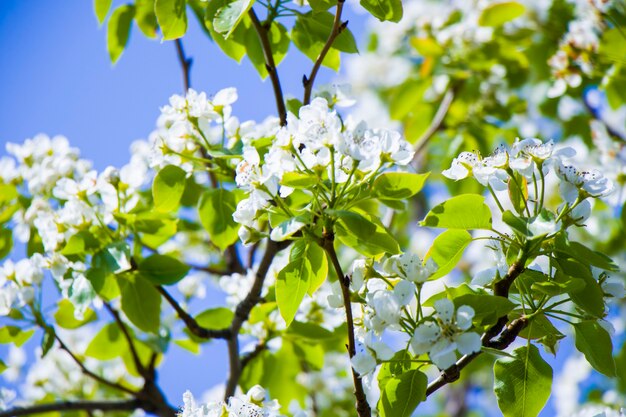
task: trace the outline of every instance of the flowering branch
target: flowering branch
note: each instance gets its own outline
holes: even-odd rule
[[[183,71],[183,79],[184,91],[185,93],[189,90],[190,86],[190,72],[193,61],[193,59],[186,56],[184,50],[182,42],[180,38],[175,40],[176,49],[179,62]]]
[[[337,3],[335,15],[332,28],[328,38],[325,44],[319,54],[308,77],[305,75],[303,78],[304,94],[303,105],[307,105],[310,104],[314,82],[318,72],[326,56],[333,44],[335,40],[347,26],[348,22],[349,21],[341,22],[341,17],[345,0],[338,0]]]
[[[118,401],[67,401],[29,406],[30,407],[17,407],[4,411],[0,411],[0,417],[9,417],[28,416],[36,414],[63,411],[131,411],[142,408],[142,401],[135,399],[130,400]]]
[[[455,94],[454,89],[450,88],[446,92],[441,102],[433,119],[427,129],[417,141],[414,147],[415,150],[414,159],[416,161],[432,137],[443,127],[443,123],[451,105],[454,99]]]
[[[344,274],[338,259],[337,254],[334,248],[334,235],[332,232],[322,237],[322,246],[328,255],[334,268],[340,283],[343,299],[348,331],[348,349],[350,358],[354,357],[356,353],[354,327],[350,296],[350,291],[349,287],[350,279]],[[362,381],[356,371],[351,367],[355,390],[354,391],[356,399],[356,407],[359,417],[371,416],[371,409],[365,395]]]
[[[259,265],[252,287],[246,296],[238,305],[235,310],[235,314],[230,327],[230,336],[227,341],[229,357],[230,371],[226,386],[224,398],[226,402],[235,393],[243,367],[241,359],[239,355],[239,345],[238,334],[244,322],[247,321],[251,310],[260,300],[265,278],[275,256],[279,252],[287,247],[291,242],[287,241],[281,242],[276,242],[269,240],[263,257]]]
[[[281,86],[277,70],[273,56],[271,46],[268,35],[268,28],[260,22],[253,8],[252,8],[247,12],[255,29],[259,37],[265,61],[267,71],[272,83],[279,117],[281,126],[285,126],[287,122],[287,113]]]
[[[482,338],[482,346],[500,350],[506,349],[513,342],[528,323],[528,318],[524,316],[512,321],[507,327],[508,317],[504,316],[498,319],[497,323],[487,330]],[[443,371],[440,376],[427,386],[426,396],[429,396],[440,388],[459,379],[461,370],[483,352],[480,351],[464,356],[460,359],[451,367]],[[524,270],[524,265],[525,261],[523,255],[519,260],[513,263],[509,269],[507,275],[501,280],[494,284],[494,295],[500,296],[508,298],[509,289],[514,281]],[[496,339],[492,339],[499,334],[501,335]]]
[[[195,319],[185,311],[175,299],[169,294],[165,288],[161,286],[157,286],[156,288],[174,309],[178,315],[183,321],[190,332],[198,337],[205,339],[209,339],[213,338],[218,339],[228,339],[231,333],[229,329],[223,329],[215,330],[207,329],[199,325]]]

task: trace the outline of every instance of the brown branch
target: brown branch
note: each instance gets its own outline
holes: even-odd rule
[[[337,4],[332,28],[327,40],[319,54],[308,77],[305,75],[303,78],[304,96],[303,101],[303,105],[308,105],[310,102],[315,79],[320,68],[327,54],[331,48],[335,40],[347,26],[348,22],[349,21],[341,22],[341,17],[345,1],[346,0],[337,0]]]
[[[81,369],[84,374],[101,383],[110,387],[132,395],[136,395],[138,393],[122,385],[108,380],[101,376],[96,374],[88,369],[79,359],[60,338],[55,332],[54,336],[59,344],[61,349],[67,352],[74,361]]]
[[[446,92],[437,110],[433,119],[427,129],[417,141],[414,147],[415,151],[414,157],[414,161],[418,159],[420,155],[434,135],[443,127],[443,123],[455,96],[454,89],[450,88]]]
[[[131,411],[142,408],[143,404],[140,400],[133,399],[122,401],[64,401],[56,403],[39,404],[26,407],[17,407],[4,411],[0,411],[0,417],[9,417],[28,416],[36,414],[53,412],[74,411],[127,411]]]
[[[273,87],[278,114],[281,126],[285,126],[287,122],[287,113],[285,103],[281,86],[275,62],[273,57],[271,45],[268,35],[268,28],[261,24],[253,8],[252,8],[247,12],[257,33],[260,41],[265,61],[265,65]]]
[[[157,286],[156,288],[174,309],[180,318],[182,319],[186,326],[192,334],[203,339],[228,339],[231,333],[229,329],[221,329],[217,330],[207,329],[199,325],[197,321],[183,309],[177,301],[169,294],[165,288],[161,286]]]
[[[146,369],[142,363],[140,359],[134,344],[131,336],[126,326],[123,322],[119,314],[108,302],[103,302],[105,307],[113,317],[118,326],[122,332],[129,346],[129,347],[133,361],[137,370],[145,380],[149,376]]]
[[[175,40],[176,49],[179,62],[182,70],[183,76],[184,93],[186,94],[190,87],[190,70],[194,59],[186,57],[181,39],[180,38]]]
[[[243,370],[249,363],[263,352],[267,347],[266,341],[260,341],[255,347],[254,349],[241,357],[240,360],[241,369]]]
[[[482,337],[482,345],[493,349],[504,350],[513,342],[528,323],[528,319],[524,316],[514,320],[507,326],[508,316],[505,315],[499,318],[496,324],[489,328]],[[440,388],[459,379],[461,370],[483,352],[479,351],[462,357],[452,366],[441,373],[439,377],[430,383],[427,388],[426,396],[429,396]],[[512,264],[504,278],[494,284],[494,295],[508,298],[509,290],[514,281],[525,270],[525,256],[522,254],[519,260]],[[500,334],[496,340],[492,339]]]
[[[356,353],[354,325],[350,297],[350,279],[344,274],[338,259],[334,246],[334,234],[332,233],[325,233],[322,239],[322,246],[330,258],[340,283],[343,297],[348,333],[348,351],[351,359]],[[371,416],[371,410],[365,394],[361,378],[355,370],[351,367],[354,385],[354,393],[356,400],[356,411],[360,417],[367,417]]]
[[[230,371],[225,390],[225,400],[234,395],[242,370],[242,363],[239,354],[239,342],[238,338],[239,332],[244,322],[247,321],[251,310],[261,299],[261,295],[265,278],[275,256],[280,251],[289,246],[290,241],[280,242],[268,241],[264,255],[259,265],[252,287],[246,296],[238,305],[235,310],[235,314],[230,327],[230,336],[228,339],[228,347]]]

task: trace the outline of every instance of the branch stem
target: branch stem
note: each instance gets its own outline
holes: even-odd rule
[[[349,277],[345,275],[343,271],[334,248],[334,233],[326,233],[322,240],[322,246],[328,255],[334,268],[339,280],[342,292],[348,332],[348,350],[350,358],[354,357],[356,353],[356,348],[353,317],[350,296],[350,291],[349,287],[350,281]],[[371,417],[371,410],[365,394],[361,378],[355,370],[351,367],[354,385],[354,393],[356,400],[356,411],[360,417]]]
[[[307,105],[310,103],[315,79],[322,64],[326,56],[330,50],[335,40],[347,26],[347,21],[342,23],[341,18],[345,0],[338,0],[336,8],[335,15],[331,31],[327,39],[314,64],[308,77],[305,75],[303,79],[304,94],[303,105]]]
[[[182,70],[183,76],[183,83],[185,95],[190,87],[190,75],[191,67],[193,62],[192,58],[188,58],[185,54],[183,45],[181,39],[176,39],[175,42],[178,59]]]
[[[25,407],[17,407],[4,411],[0,411],[0,417],[10,417],[27,416],[44,413],[70,411],[130,411],[142,408],[142,401],[135,399],[130,400],[118,401],[66,401],[54,403],[41,404]]]
[[[414,157],[414,161],[417,160],[433,136],[443,127],[443,123],[455,96],[454,90],[450,87],[446,92],[435,114],[435,115],[427,129],[417,141],[414,147],[415,151]]]

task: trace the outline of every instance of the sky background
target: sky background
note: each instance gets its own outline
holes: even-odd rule
[[[98,26],[90,0],[64,0],[56,3],[32,0],[0,0],[0,144],[3,155],[6,142],[20,142],[39,133],[67,135],[72,145],[80,149],[83,158],[92,160],[96,169],[101,170],[109,165],[120,166],[128,162],[130,142],[146,137],[154,127],[160,108],[172,94],[182,92],[182,77],[173,42],[146,39],[134,26],[127,49],[115,67],[110,64],[105,43],[106,31]],[[225,87],[236,86],[239,91],[239,100],[233,111],[241,120],[252,119],[260,120],[276,113],[270,81],[262,82],[250,63],[244,60],[241,65],[225,57],[221,51],[206,38],[195,19],[190,15],[190,29],[183,41],[187,55],[193,58],[191,82],[195,89],[212,94]],[[160,383],[173,405],[178,403],[187,388],[199,396],[215,384],[222,382],[227,370],[226,361],[214,359],[227,357],[224,342],[213,342],[199,357],[173,346],[160,372]],[[302,75],[310,70],[311,62],[292,46],[292,52],[278,68],[286,95],[302,97],[301,83]],[[346,14],[359,45],[363,45],[365,19],[348,8]],[[209,295],[196,310],[219,304],[220,296],[209,290]],[[324,68],[318,78],[318,86],[333,79],[333,74]],[[549,405],[541,415],[550,417],[554,412]],[[6,347],[0,346],[0,358],[7,353]],[[572,349],[570,344],[563,347],[566,352]]]

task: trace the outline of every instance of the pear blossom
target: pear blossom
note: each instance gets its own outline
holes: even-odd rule
[[[481,351],[481,341],[479,333],[468,332],[472,325],[472,320],[475,311],[469,306],[461,306],[455,311],[454,304],[448,299],[440,299],[435,302],[435,315],[432,320],[424,322],[417,327],[411,339],[411,346],[415,354],[421,354],[428,353],[429,357],[434,364],[441,369],[446,370],[457,361],[456,350],[464,355]]]
[[[425,263],[415,254],[409,252],[405,252],[399,255],[394,255],[390,257],[385,261],[384,268],[387,273],[394,274],[404,279],[417,283],[423,283],[427,281],[429,277],[437,271],[437,267],[432,259],[428,259]]]

